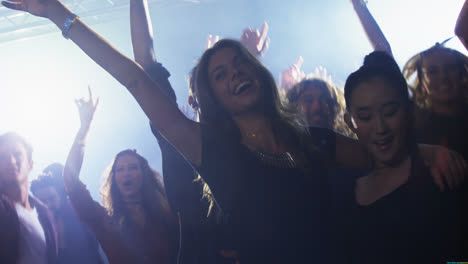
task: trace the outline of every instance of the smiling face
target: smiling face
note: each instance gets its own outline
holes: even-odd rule
[[[309,85],[300,96],[298,100],[299,109],[301,113],[306,119],[309,126],[313,126],[322,127],[328,128],[330,123],[330,107],[329,102],[331,97],[329,91],[322,88],[313,85]]]
[[[117,160],[115,164],[115,180],[123,200],[132,200],[141,198],[141,193],[143,182],[143,176],[141,168],[139,161],[136,157],[129,155],[121,155]]]
[[[388,84],[382,77],[376,77],[357,85],[352,94],[350,102],[349,113],[345,119],[349,127],[356,133],[360,143],[364,146],[373,158],[377,167],[392,165],[396,164],[405,158],[408,154],[408,117],[410,114],[402,98],[397,94],[397,89]]]
[[[261,83],[255,73],[254,66],[250,63],[235,49],[226,47],[217,51],[212,55],[208,64],[208,77],[210,85],[217,100],[230,115],[235,115],[250,111],[258,107],[263,97],[263,89]]]
[[[435,51],[427,55],[425,55],[421,65],[422,75],[422,85],[424,90],[429,94],[431,101],[440,104],[447,104],[455,102],[460,98],[461,92],[460,88],[461,82],[461,76],[459,67],[455,55],[440,51]]]
[[[17,185],[23,184],[28,181],[28,176],[32,168],[32,162],[29,158],[25,146],[21,142],[17,141],[9,141],[0,145],[0,189],[8,186],[12,184]]]

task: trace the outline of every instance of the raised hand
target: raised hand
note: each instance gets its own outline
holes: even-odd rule
[[[217,34],[213,39],[213,36],[212,35],[208,35],[206,46],[206,49],[212,48],[219,40],[220,38]]]
[[[47,18],[49,16],[48,11],[49,6],[54,4],[55,3],[60,3],[56,0],[9,0],[7,1],[1,1],[2,5],[10,9],[18,10],[20,11],[24,11],[36,16],[45,17]]]
[[[267,35],[269,30],[268,23],[264,22],[260,31],[257,29],[248,28],[243,31],[240,41],[253,55],[259,57],[263,55],[269,47],[270,39]]]
[[[93,99],[92,91],[90,87],[88,87],[89,97],[87,101],[85,98],[83,98],[75,100],[76,105],[77,105],[80,117],[81,125],[82,128],[89,128],[90,125],[93,119],[97,106],[99,102],[99,97],[95,102]]]
[[[286,91],[299,82],[305,77],[305,73],[301,70],[301,67],[303,63],[303,59],[300,55],[295,63],[285,71],[281,72],[280,77],[280,88]]]

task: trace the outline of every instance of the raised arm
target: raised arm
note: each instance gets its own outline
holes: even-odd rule
[[[386,52],[392,56],[393,56],[390,45],[385,36],[381,30],[378,24],[368,9],[365,0],[351,0],[354,9],[369,40],[372,46],[375,51],[382,51]]]
[[[130,0],[130,16],[131,34],[133,50],[135,61],[139,64],[145,69],[156,63],[156,58],[153,46],[153,32],[151,20],[150,15],[148,9],[148,4],[147,0]]]
[[[96,108],[99,102],[99,98],[94,103],[91,89],[89,88],[89,100],[81,99],[75,101],[78,108],[79,113],[80,117],[81,125],[76,135],[72,146],[66,161],[63,175],[64,179],[65,186],[69,189],[73,185],[80,182],[79,177],[83,161],[85,146],[86,139],[93,119]]]
[[[303,60],[302,56],[299,56],[294,64],[287,69],[281,72],[280,75],[280,85],[279,83],[280,92],[285,94],[286,95],[289,90],[295,85],[301,81],[306,77],[306,74],[302,70],[301,68],[304,60]]]
[[[78,18],[73,22],[68,34],[71,40],[75,43],[91,58],[108,72],[117,80],[128,89],[150,120],[158,129],[188,160],[197,165],[201,164],[201,151],[200,128],[198,123],[192,121],[185,117],[179,110],[176,103],[168,99],[164,92],[159,88],[158,84],[154,83],[141,67],[136,63],[122,54],[95,32],[86,25]],[[59,1],[55,0],[12,0],[8,2],[2,1],[3,5],[12,9],[25,11],[37,16],[45,17],[49,19],[54,23],[63,31],[66,20],[70,18],[72,13],[68,8]]]
[[[102,247],[108,259],[110,264],[123,264],[130,263],[135,259],[133,254],[127,249],[120,239],[120,235],[112,227],[110,223],[110,218],[103,207],[93,200],[85,185],[80,181],[79,176],[83,160],[85,143],[99,99],[95,101],[93,99],[91,89],[89,89],[89,100],[81,99],[76,101],[81,121],[81,125],[67,158],[63,174],[65,186],[71,202],[81,220],[91,228]]]
[[[464,4],[457,20],[456,26],[455,29],[455,33],[468,51],[468,0],[464,2]]]

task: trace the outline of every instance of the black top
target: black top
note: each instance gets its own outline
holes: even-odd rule
[[[189,163],[185,159],[159,132],[156,128],[151,125],[152,132],[158,141],[161,150],[163,177],[167,198],[172,210],[177,214],[179,222],[179,250],[177,263],[181,264],[186,263],[190,264],[201,263],[205,264],[212,263],[223,263],[219,251],[221,249],[229,249],[223,241],[225,240],[223,222],[217,216],[217,207],[212,208],[212,212],[208,217],[209,202],[203,198],[203,186],[201,182],[195,181],[197,174]],[[169,72],[159,63],[155,63],[145,70],[150,77],[155,81],[171,100],[176,101],[176,96],[173,89],[168,80],[170,76]]]
[[[261,161],[256,154],[238,142],[231,141],[218,130],[202,124],[202,158],[201,165],[197,170],[209,185],[220,206],[229,217],[229,227],[233,241],[233,247],[239,250],[241,263],[324,263],[321,259],[324,244],[326,215],[323,211],[328,200],[329,190],[326,184],[327,168],[328,159],[334,156],[335,146],[335,133],[329,130],[318,128],[310,128],[310,139],[324,156],[310,156],[308,160],[311,170],[306,170],[298,168],[279,168],[268,165]]]
[[[460,214],[462,209],[461,190],[441,192],[434,182],[427,168],[422,162],[413,160],[411,174],[407,182],[389,194],[381,198],[369,206],[361,206],[356,203],[355,194],[355,182],[347,187],[343,192],[349,202],[341,212],[336,233],[342,237],[336,241],[343,253],[341,261],[345,263],[445,263],[445,261],[460,261],[462,254],[461,234],[462,222]]]

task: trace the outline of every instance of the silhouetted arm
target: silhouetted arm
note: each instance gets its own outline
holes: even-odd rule
[[[391,52],[391,47],[385,36],[381,30],[378,24],[368,9],[365,2],[362,0],[351,0],[355,11],[366,34],[368,39],[372,46],[375,51],[382,51],[386,52],[393,57],[392,50]]]
[[[465,1],[465,2],[460,13],[458,18],[457,21],[455,29],[455,33],[468,51],[468,1]]]

